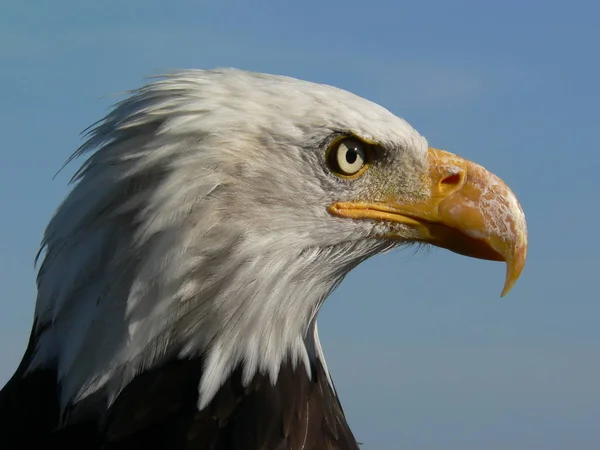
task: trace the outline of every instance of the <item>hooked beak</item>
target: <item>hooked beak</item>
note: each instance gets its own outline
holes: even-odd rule
[[[395,199],[384,202],[336,202],[329,206],[329,212],[336,216],[357,219],[366,219],[401,223],[414,229],[417,236],[415,240],[432,244],[466,256],[482,259],[507,262],[507,269],[505,283],[501,296],[506,295],[519,277],[525,264],[527,249],[527,231],[524,213],[515,195],[502,180],[482,167],[448,152],[430,148],[428,154],[428,169],[424,180],[429,186],[430,195],[422,200],[406,202]],[[387,238],[401,237],[392,235]]]

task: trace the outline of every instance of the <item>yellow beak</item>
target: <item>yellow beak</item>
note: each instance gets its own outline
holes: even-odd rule
[[[508,293],[520,275],[525,263],[527,250],[527,231],[524,213],[515,195],[502,180],[482,167],[448,152],[430,148],[428,155],[428,170],[425,181],[430,187],[430,195],[423,200],[404,202],[394,199],[384,202],[337,202],[330,205],[329,212],[337,216],[356,219],[366,219],[402,223],[414,229],[417,235],[416,240],[429,243],[471,257],[506,262],[507,268],[505,283],[501,296]]]

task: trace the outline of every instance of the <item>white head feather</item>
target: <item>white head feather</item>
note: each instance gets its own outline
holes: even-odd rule
[[[287,357],[309,369],[310,358],[322,358],[316,327],[316,314],[324,299],[353,267],[366,258],[395,244],[373,238],[376,225],[332,217],[325,208],[334,201],[349,198],[367,187],[358,182],[350,184],[331,175],[325,166],[323,148],[332,133],[348,132],[395,147],[400,154],[424,165],[428,143],[404,121],[377,105],[337,88],[276,76],[229,70],[179,72],[143,87],[121,103],[90,132],[90,138],[73,156],[94,151],[73,179],[78,182],[50,222],[42,242],[46,253],[39,273],[36,312],[37,345],[29,370],[50,366],[58,368],[62,408],[111,400],[139,373],[172,358],[206,355],[205,372],[199,383],[199,409],[206,405],[236,365],[242,364],[245,383],[258,371],[269,374],[274,383],[281,363]]]

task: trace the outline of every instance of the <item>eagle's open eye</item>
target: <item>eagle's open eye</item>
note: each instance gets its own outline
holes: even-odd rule
[[[345,138],[334,143],[330,148],[327,155],[328,164],[331,170],[337,175],[343,177],[349,177],[353,178],[362,174],[367,167],[368,153],[367,144],[355,138]]]

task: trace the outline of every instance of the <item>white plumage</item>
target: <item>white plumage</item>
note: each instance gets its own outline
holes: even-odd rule
[[[136,374],[170,357],[208,354],[206,371],[200,383],[198,405],[205,406],[237,363],[244,362],[244,380],[249,381],[257,370],[268,374],[274,383],[285,355],[309,368],[309,360],[321,355],[315,317],[323,300],[352,267],[365,258],[396,244],[373,239],[374,228],[382,224],[354,223],[328,215],[324,205],[372,188],[366,184],[342,182],[327,175],[320,148],[333,132],[352,132],[367,140],[392,144],[398,151],[394,158],[410,159],[415,167],[426,163],[427,141],[405,122],[378,105],[336,88],[293,79],[231,70],[181,72],[164,78],[133,93],[91,131],[89,140],[77,151],[77,157],[95,150],[75,177],[77,184],[47,227],[43,244],[47,252],[39,276],[36,324],[41,333],[30,370],[57,362],[63,408],[70,404],[86,405],[86,400],[110,402]]]

